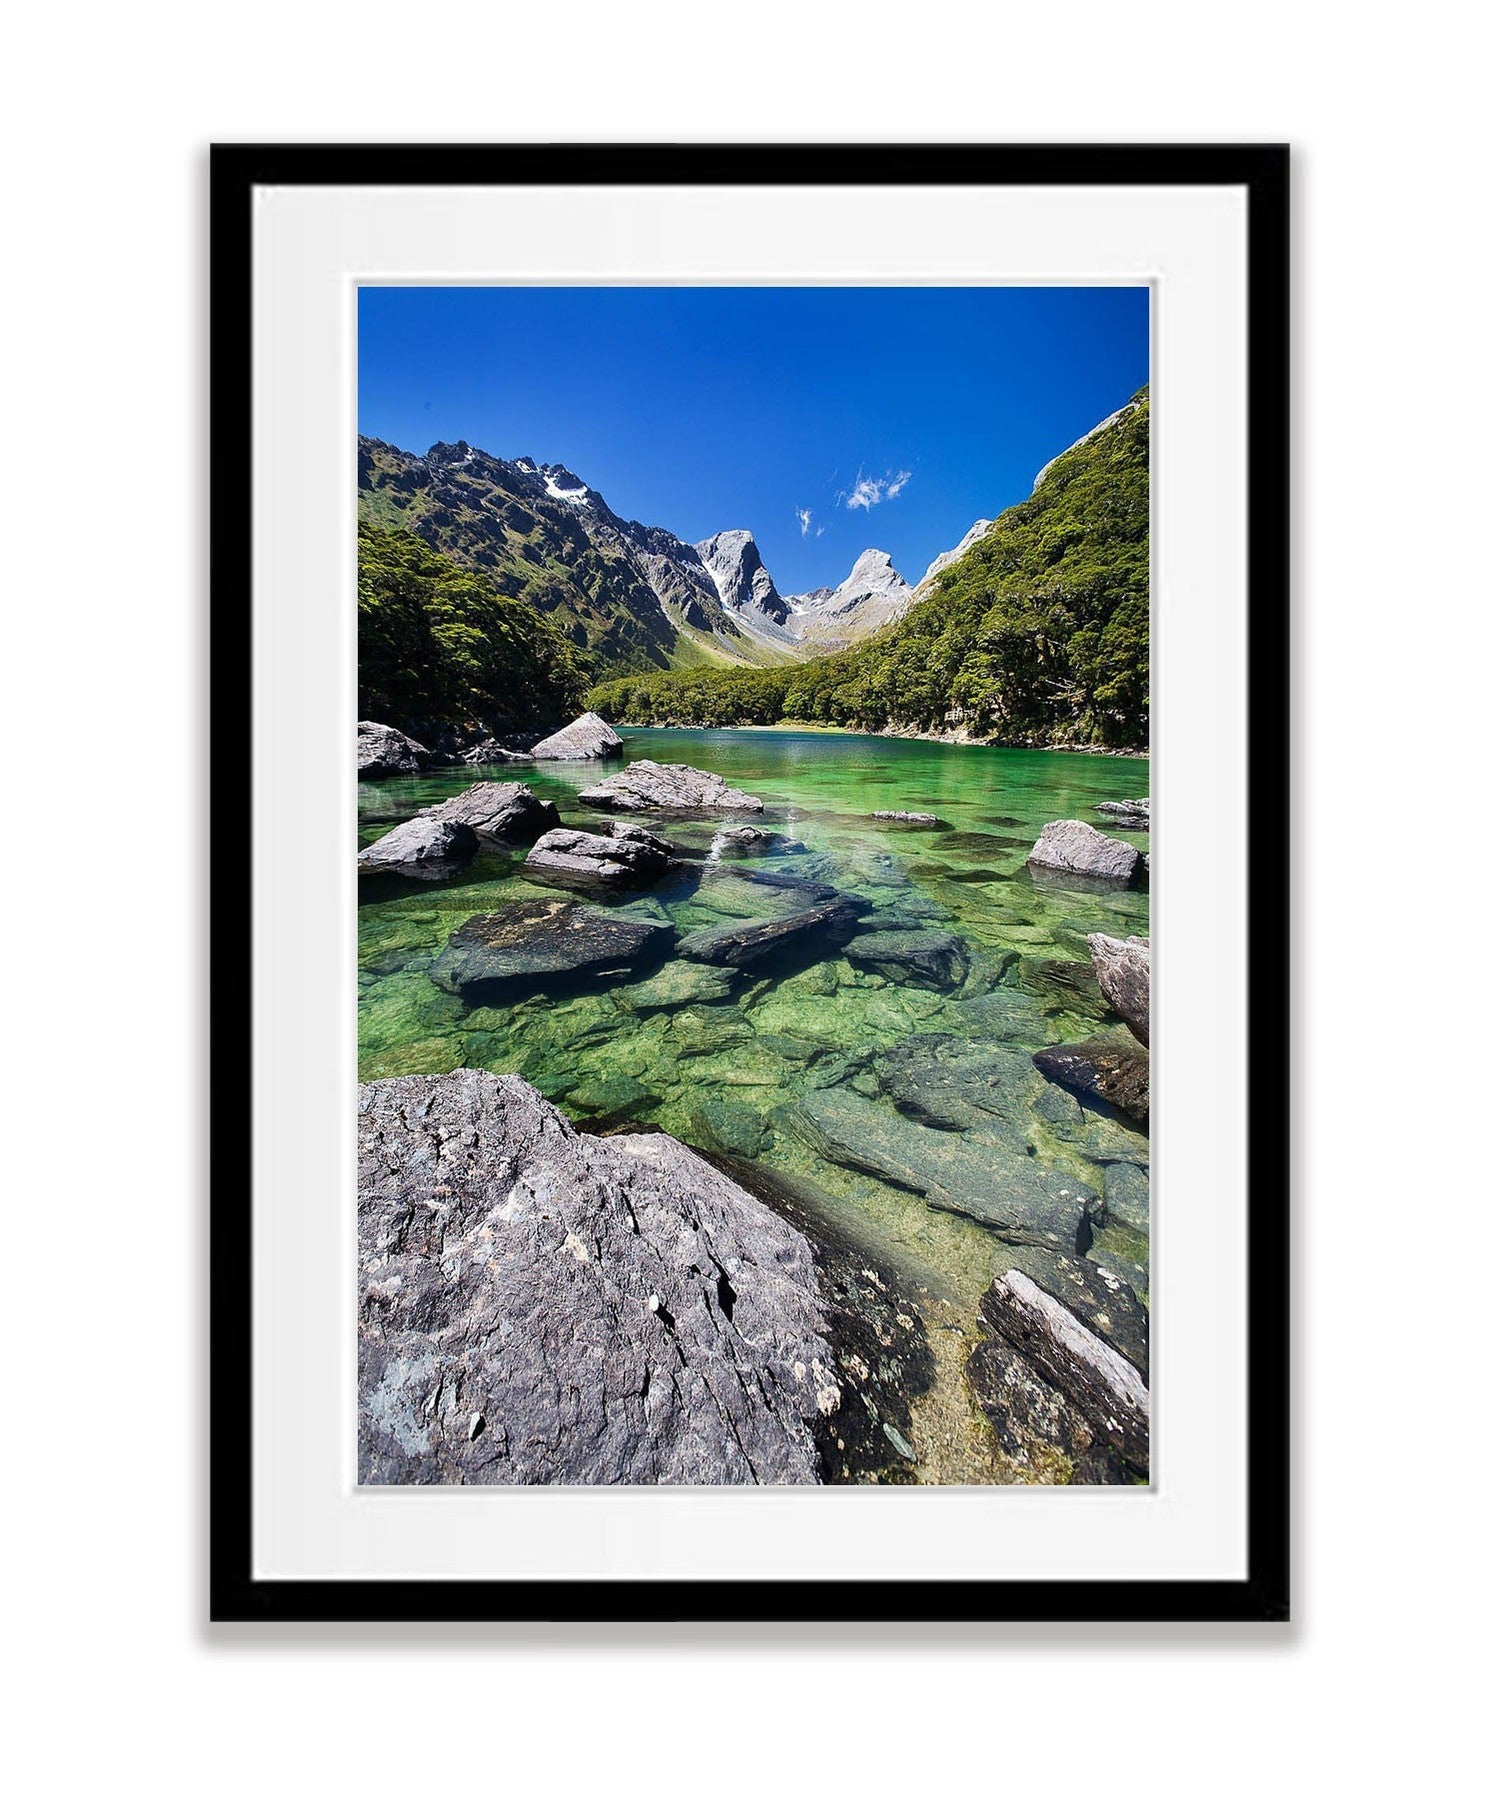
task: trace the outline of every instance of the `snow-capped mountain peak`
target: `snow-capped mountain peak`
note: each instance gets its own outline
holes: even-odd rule
[[[834,589],[823,588],[792,597],[787,603],[795,622],[793,628],[799,640],[824,650],[844,647],[867,636],[904,614],[915,593],[896,568],[888,552],[871,547],[860,554],[847,577]]]

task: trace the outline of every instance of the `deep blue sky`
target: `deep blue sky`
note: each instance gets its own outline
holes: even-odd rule
[[[884,548],[913,584],[935,554],[955,544],[977,517],[990,517],[1029,493],[1038,468],[1124,402],[1148,377],[1148,289],[480,288],[363,288],[359,316],[359,430],[415,452],[459,438],[495,455],[565,463],[623,516],[663,526],[690,542],[727,528],[750,528],[782,593],[839,583],[864,547]]]

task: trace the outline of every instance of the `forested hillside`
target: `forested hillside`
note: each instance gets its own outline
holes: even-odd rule
[[[588,704],[617,723],[766,724],[780,718],[875,730],[959,731],[976,738],[1023,744],[1074,743],[1141,749],[1149,742],[1149,400],[1144,388],[1125,408],[1047,466],[1029,498],[1005,512],[961,558],[938,575],[934,591],[866,645],[792,668],[625,677],[595,687]]]
[[[359,716],[404,727],[417,721],[484,722],[494,728],[549,724],[580,710],[589,674],[573,645],[525,598],[502,594],[488,579],[423,544],[412,532],[361,523],[358,528]]]

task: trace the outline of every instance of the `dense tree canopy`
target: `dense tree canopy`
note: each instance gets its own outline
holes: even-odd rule
[[[503,595],[483,575],[464,569],[447,556],[427,547],[412,532],[361,523],[358,530],[359,716],[389,723],[440,720],[462,725],[481,721],[493,728],[550,723],[581,710],[587,679],[580,657],[559,630],[523,598]]]
[[[1121,748],[1147,745],[1149,689],[1149,392],[1143,389],[1122,413],[1051,463],[1030,498],[1005,512],[965,556],[938,576],[936,590],[867,644],[808,664],[763,671],[695,672],[616,680],[593,689],[589,704],[618,722],[730,725],[773,722],[778,718],[859,728],[964,729],[973,736],[1013,743],[1085,743]]]

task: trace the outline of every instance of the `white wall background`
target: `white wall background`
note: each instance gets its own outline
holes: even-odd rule
[[[9,867],[5,1142],[8,1551],[4,1609],[17,1652],[10,1684],[26,1793],[93,1793],[136,1782],[162,1794],[647,1786],[823,1792],[892,1786],[1020,1792],[1083,1784],[1162,1794],[1442,1790],[1481,1754],[1493,1593],[1491,1406],[1492,1321],[1493,1081],[1478,1044],[1492,1037],[1494,555],[1493,169],[1479,132],[1490,102],[1476,9],[1439,0],[1405,16],[1316,1],[1000,7],[800,4],[423,8],[380,1],[211,8],[144,3],[26,10],[8,27],[4,445]],[[1300,906],[1297,1623],[1287,1630],[695,1630],[545,1631],[209,1631],[203,1623],[201,1010],[205,144],[211,139],[1290,139],[1297,149],[1298,806],[1293,870]],[[238,720],[216,720],[216,747],[233,756]]]

